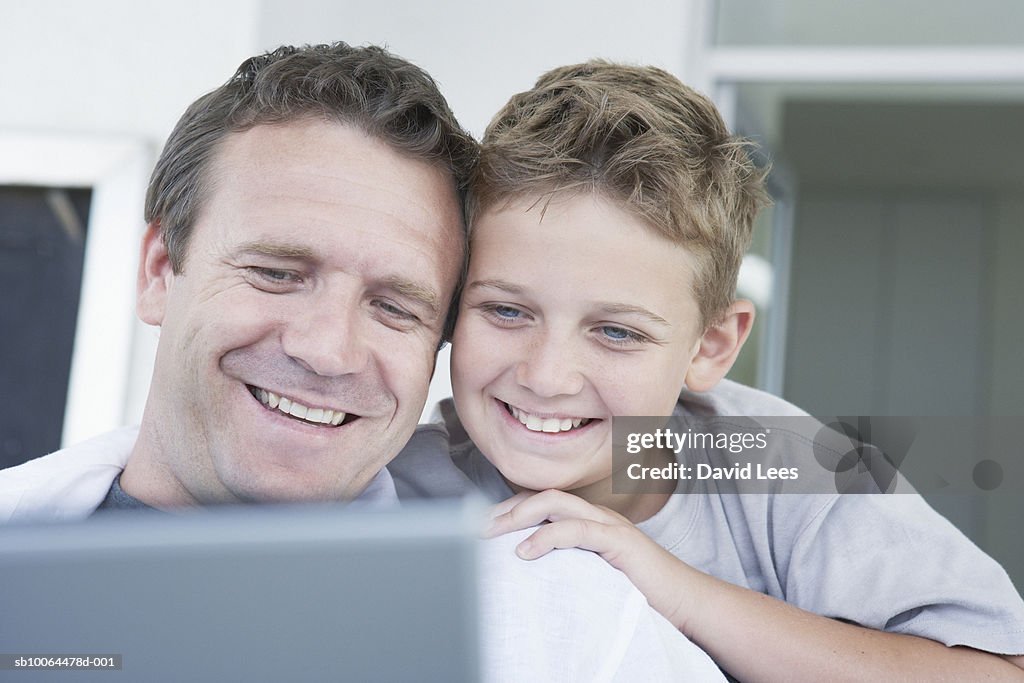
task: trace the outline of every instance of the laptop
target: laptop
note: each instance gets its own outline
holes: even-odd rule
[[[479,681],[475,544],[481,508],[471,502],[438,501],[388,510],[348,511],[337,506],[259,507],[203,510],[178,515],[112,512],[79,523],[0,527],[0,680],[97,681]],[[90,664],[92,668],[67,671],[25,669],[28,663],[46,666],[48,661],[67,666]]]

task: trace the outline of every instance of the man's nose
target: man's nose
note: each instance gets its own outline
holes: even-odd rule
[[[285,353],[309,371],[321,376],[329,377],[357,373],[365,369],[369,361],[369,346],[366,341],[367,325],[370,321],[366,320],[357,301],[330,301],[323,295],[313,300],[298,303],[289,320],[282,335],[282,346]]]
[[[574,395],[582,391],[585,379],[580,367],[580,350],[575,348],[571,340],[559,338],[552,334],[547,333],[528,348],[516,368],[516,379],[519,384],[538,396],[547,398],[563,395]]]

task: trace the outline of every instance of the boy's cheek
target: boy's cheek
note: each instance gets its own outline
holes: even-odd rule
[[[455,344],[453,344],[453,354],[458,352],[468,358],[472,358],[479,362],[485,361],[490,364],[497,362],[503,358],[512,358],[518,351],[518,343],[514,335],[507,330],[501,330],[488,322],[478,319],[469,321],[455,337]]]

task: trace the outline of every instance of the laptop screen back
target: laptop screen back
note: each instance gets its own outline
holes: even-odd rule
[[[210,510],[179,515],[115,513],[74,524],[0,528],[0,653],[32,655],[122,655],[121,673],[101,670],[43,674],[47,680],[213,680],[474,681],[479,679],[474,511],[471,507],[439,503],[386,511],[349,512],[337,507],[283,507]],[[6,680],[13,672],[0,670],[0,679]]]

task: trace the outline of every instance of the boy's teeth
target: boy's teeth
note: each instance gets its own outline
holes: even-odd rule
[[[590,420],[586,418],[540,418],[509,404],[506,404],[512,416],[523,424],[529,431],[553,433],[565,432],[588,424]]]
[[[270,408],[275,409],[285,414],[310,423],[337,426],[345,419],[346,413],[325,408],[311,408],[261,388],[254,388],[254,396],[259,399],[262,403]]]
[[[555,433],[561,431],[561,420],[554,418],[550,418],[543,420],[542,429],[544,432]]]

